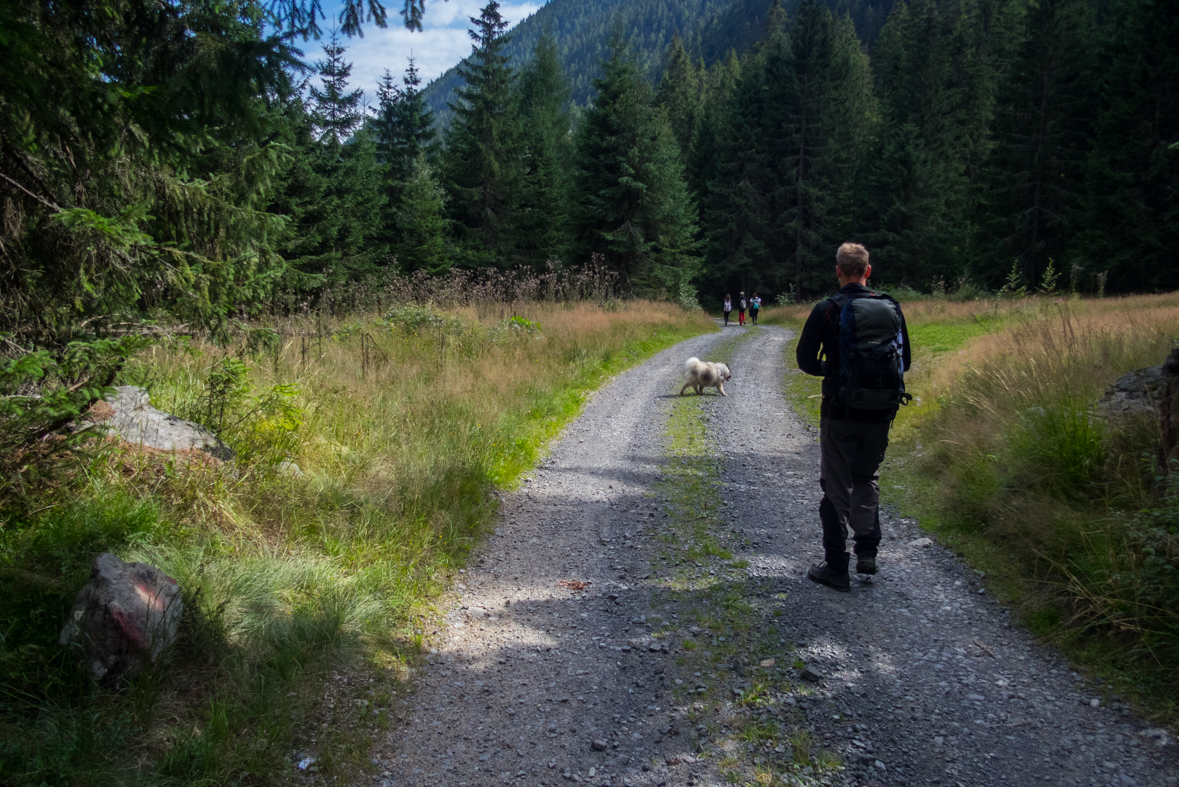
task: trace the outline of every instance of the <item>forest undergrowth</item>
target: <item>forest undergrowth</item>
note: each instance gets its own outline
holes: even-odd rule
[[[913,367],[905,382],[915,401],[899,413],[881,478],[882,498],[919,522],[986,576],[989,587],[1014,608],[1032,632],[1064,649],[1079,667],[1089,670],[1123,699],[1134,697],[1145,711],[1173,725],[1179,714],[1179,508],[1179,484],[1159,466],[1160,433],[1156,413],[1115,414],[1098,405],[1108,387],[1127,372],[1162,363],[1179,337],[1179,296],[1170,294],[1091,300],[1036,298],[958,302],[929,298],[903,304],[913,347]],[[793,371],[785,384],[800,412],[817,424],[819,380]],[[769,309],[762,319],[800,329],[810,306]]]
[[[130,357],[115,382],[146,387],[155,407],[214,428],[238,457],[224,464],[199,452],[165,453],[98,438],[57,456],[53,470],[25,489],[6,485],[7,512],[0,530],[0,782],[41,785],[286,783],[306,754],[311,772],[341,777],[364,765],[370,735],[387,723],[419,648],[433,629],[430,598],[458,569],[496,510],[496,489],[509,488],[604,378],[679,340],[715,328],[706,317],[663,302],[551,303],[522,301],[446,308],[403,305],[345,318],[312,316],[244,325],[221,344],[190,337],[166,338]],[[164,661],[126,689],[94,686],[81,675],[73,655],[57,645],[58,632],[98,552],[155,564],[181,583],[185,606],[180,641]]]

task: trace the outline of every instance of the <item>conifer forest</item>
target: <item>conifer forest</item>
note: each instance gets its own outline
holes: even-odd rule
[[[775,299],[807,298],[830,289],[831,250],[843,239],[862,241],[872,250],[878,286],[919,290],[1038,285],[1048,271],[1081,291],[1146,292],[1179,286],[1173,249],[1179,236],[1179,52],[1176,14],[1161,0],[918,0],[894,3],[834,2],[636,3],[622,9],[553,2],[520,27],[533,46],[511,65],[512,36],[494,1],[471,21],[472,55],[456,69],[461,86],[449,96],[444,130],[436,122],[413,60],[395,52],[368,112],[350,78],[347,43],[368,25],[389,24],[379,3],[348,3],[338,21],[301,2],[147,3],[6,3],[0,21],[4,58],[0,328],[15,344],[61,345],[93,323],[160,311],[214,329],[234,314],[299,308],[398,272],[584,265],[598,255],[631,293],[716,301],[725,290],[759,290]],[[571,26],[600,40],[575,46],[552,33]],[[401,22],[419,25],[423,8],[410,3]],[[651,4],[645,28],[633,21]]]

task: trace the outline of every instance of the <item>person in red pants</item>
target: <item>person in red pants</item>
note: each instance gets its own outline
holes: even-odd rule
[[[745,314],[748,307],[748,302],[744,292],[740,292],[738,298],[739,325],[744,326],[745,324]]]

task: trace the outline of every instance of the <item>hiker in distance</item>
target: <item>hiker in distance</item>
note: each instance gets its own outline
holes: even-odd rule
[[[731,295],[726,294],[724,298],[722,310],[724,318],[724,325],[727,327],[732,309],[732,304]]]
[[[823,377],[820,428],[820,486],[824,493],[819,508],[825,564],[810,567],[807,576],[814,581],[840,591],[850,591],[849,556],[846,550],[846,529],[850,527],[854,536],[857,574],[876,574],[876,553],[880,539],[878,470],[887,449],[889,429],[900,405],[913,398],[904,391],[903,373],[909,369],[911,357],[906,324],[899,304],[889,296],[874,293],[865,286],[872,271],[866,247],[846,242],[837,250],[835,274],[842,289],[835,295],[816,305],[807,319],[796,346],[796,360],[801,372]]]

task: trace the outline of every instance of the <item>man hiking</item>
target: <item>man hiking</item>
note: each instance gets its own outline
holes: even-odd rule
[[[841,286],[839,293],[816,305],[807,319],[796,346],[796,358],[800,371],[823,378],[820,429],[820,485],[824,494],[819,507],[826,563],[809,568],[807,576],[814,581],[840,591],[850,591],[849,556],[846,550],[846,529],[850,527],[854,536],[857,574],[875,574],[877,549],[880,539],[878,470],[887,449],[889,429],[900,405],[912,398],[904,391],[903,372],[909,370],[911,357],[907,329],[900,306],[893,298],[871,292],[865,284],[872,271],[866,247],[846,242],[837,250],[835,274]]]

